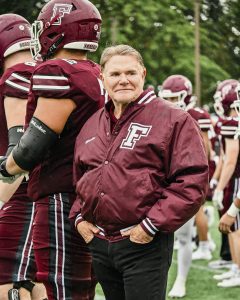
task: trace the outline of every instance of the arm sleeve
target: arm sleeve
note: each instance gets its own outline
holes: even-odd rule
[[[223,121],[223,125],[222,123],[220,134],[221,134],[223,138],[231,139],[235,139],[235,135],[237,134],[238,130],[238,121],[233,119],[231,119]]]
[[[36,98],[41,97],[47,98],[62,99],[67,99],[72,98],[71,80],[70,76],[64,69],[61,65],[54,61],[47,61],[38,67],[33,74],[32,78],[32,82],[31,89],[32,87],[32,92]]]
[[[142,221],[141,226],[148,234],[153,235],[158,231],[167,232],[173,232],[179,228],[193,216],[194,216],[200,207],[205,197],[208,184],[208,164],[200,132],[191,117],[186,115],[178,120],[173,127],[172,133],[166,147],[164,160],[167,176],[167,185],[161,197],[148,212],[146,218]]]
[[[30,81],[34,68],[35,64],[29,65],[27,65],[23,63],[24,64],[19,64],[13,67],[8,69],[4,74],[3,76],[4,80],[4,83],[2,87],[3,95],[6,96],[13,97],[21,99],[27,99],[30,88]]]

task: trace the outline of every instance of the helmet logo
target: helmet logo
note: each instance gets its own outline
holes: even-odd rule
[[[193,93],[192,92],[192,85],[190,81],[189,80],[185,80],[184,84],[187,89],[189,89],[188,95],[189,94]]]
[[[50,25],[61,25],[62,19],[63,18],[65,14],[70,14],[70,13],[72,9],[72,5],[66,4],[55,4],[53,8],[53,14],[51,18],[51,20],[55,19],[57,16],[57,19]]]
[[[232,85],[230,84],[228,84],[222,88],[222,97],[225,98],[225,97],[230,91],[232,87]]]
[[[94,26],[94,30],[97,31],[99,27],[98,24],[95,24]]]
[[[22,32],[24,29],[24,25],[19,25],[19,28]]]

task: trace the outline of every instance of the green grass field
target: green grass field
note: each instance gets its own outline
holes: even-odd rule
[[[213,275],[220,271],[219,270],[215,271],[208,268],[208,261],[194,261],[192,264],[189,275],[187,285],[187,296],[181,299],[188,300],[235,300],[240,299],[240,287],[234,288],[218,288],[216,284],[218,282],[213,279]],[[219,244],[220,236],[217,229],[217,224],[218,218],[216,214],[215,219],[215,224],[210,228],[211,234],[215,241],[217,245],[217,247],[213,255],[213,260],[219,259],[218,252],[219,254]],[[175,251],[172,264],[169,272],[167,293],[170,289],[175,279],[177,266],[176,261],[176,251]],[[105,300],[100,286],[98,284],[96,292],[96,300]],[[172,299],[167,297],[167,300]]]

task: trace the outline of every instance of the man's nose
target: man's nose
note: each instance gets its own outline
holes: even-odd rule
[[[129,82],[128,78],[126,74],[121,74],[120,77],[120,81],[119,79],[120,84],[125,84],[129,83]]]

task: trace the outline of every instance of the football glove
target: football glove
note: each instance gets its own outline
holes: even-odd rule
[[[222,210],[224,208],[223,205],[223,198],[224,194],[222,190],[215,190],[213,194],[212,201],[213,201],[213,205],[219,210]]]

